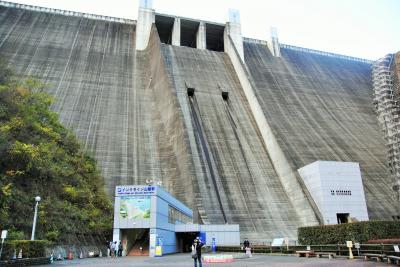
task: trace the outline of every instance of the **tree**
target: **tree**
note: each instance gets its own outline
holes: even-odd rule
[[[0,225],[7,228],[11,228],[25,233],[25,237],[29,236],[33,214],[34,196],[38,195],[42,197],[38,219],[37,236],[63,242],[76,242],[79,235],[97,235],[111,234],[112,207],[109,199],[103,189],[103,179],[97,169],[96,162],[84,151],[73,133],[61,124],[56,113],[50,110],[50,106],[53,101],[53,97],[45,92],[45,86],[38,80],[31,78],[18,80],[4,63],[0,63]]]

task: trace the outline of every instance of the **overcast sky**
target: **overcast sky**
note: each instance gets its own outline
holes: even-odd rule
[[[243,36],[253,38],[267,40],[269,35],[270,26],[278,27],[279,42],[288,44],[369,59],[376,59],[388,53],[392,53],[400,50],[400,0],[228,0],[153,0],[153,6],[157,13],[162,13],[219,22],[226,22],[229,7],[240,10]],[[138,0],[11,0],[7,0],[13,2],[104,15],[133,19],[137,18]]]

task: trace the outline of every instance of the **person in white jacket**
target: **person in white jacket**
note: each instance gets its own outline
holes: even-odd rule
[[[197,237],[194,241],[192,245],[192,257],[194,260],[194,267],[197,267],[197,262],[199,263],[199,267],[202,267],[201,253],[201,249],[204,245],[201,241],[199,237]]]

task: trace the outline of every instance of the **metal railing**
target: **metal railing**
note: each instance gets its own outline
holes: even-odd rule
[[[315,252],[328,252],[333,253],[339,256],[348,256],[349,248],[344,244],[330,244],[328,245],[312,245],[308,246],[304,245],[274,246],[268,245],[251,245],[252,253],[260,253],[269,254],[273,253],[284,254],[293,254],[297,251],[305,250],[309,249]],[[368,253],[392,255],[396,255],[396,253],[393,246],[398,244],[360,244],[359,250],[354,247],[352,249],[354,256],[361,256]],[[217,251],[222,252],[240,253],[244,253],[244,250],[243,246],[217,246]]]
[[[328,52],[311,49],[285,44],[280,44],[280,47],[297,51],[320,55],[337,58],[360,62],[368,64],[371,64],[375,61],[366,59],[354,57]],[[251,38],[243,37],[243,41],[245,42],[257,44],[267,45],[268,42],[264,40],[255,39]]]
[[[374,62],[372,66],[372,78],[374,93],[373,92],[374,102],[378,119],[383,133],[386,144],[390,169],[392,173],[397,175],[400,171],[400,164],[398,156],[400,152],[400,142],[398,138],[400,123],[398,119],[400,111],[393,88],[393,81],[390,69],[393,58],[393,54],[389,54],[384,57]]]
[[[338,54],[333,53],[329,52],[322,51],[306,48],[290,45],[284,44],[280,44],[280,47],[297,51],[320,55],[337,58],[348,60],[365,63],[368,64],[372,64],[374,61],[371,60],[354,57]]]
[[[0,6],[15,8],[23,9],[25,10],[42,12],[61,15],[68,16],[81,17],[89,19],[100,20],[133,25],[137,24],[135,20],[133,20],[108,16],[98,15],[86,13],[72,11],[56,9],[52,8],[42,7],[15,3],[4,1],[0,1]]]

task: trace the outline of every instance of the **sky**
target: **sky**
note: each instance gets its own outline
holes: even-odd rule
[[[346,55],[375,60],[389,53],[400,51],[400,0],[228,0],[153,0],[153,8],[160,13],[223,23],[227,21],[229,7],[240,11],[242,35],[246,37],[264,40],[268,40],[270,33],[270,27],[277,27],[279,40],[282,43]],[[7,0],[11,2],[68,10],[94,14],[132,19],[136,20],[139,0],[16,0]]]

